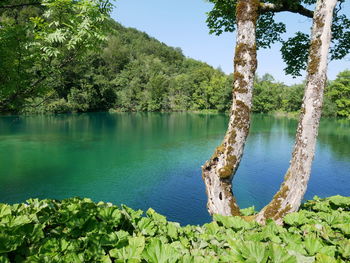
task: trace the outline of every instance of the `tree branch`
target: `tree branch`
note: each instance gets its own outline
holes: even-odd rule
[[[281,12],[288,11],[294,13],[295,13],[311,18],[313,18],[313,11],[310,10],[299,4],[295,5],[296,4],[291,4],[287,2],[283,2],[283,3],[279,5],[271,3],[261,3],[260,6],[260,11],[261,13],[272,12]]]

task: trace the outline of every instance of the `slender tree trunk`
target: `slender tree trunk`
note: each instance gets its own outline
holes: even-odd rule
[[[254,77],[257,65],[256,54],[256,21],[258,16],[259,0],[239,0],[236,8],[237,30],[236,45],[234,61],[234,80],[233,99],[227,132],[221,145],[217,147],[212,157],[202,167],[202,176],[205,183],[208,200],[207,206],[210,214],[233,215],[240,215],[239,209],[232,192],[232,179],[239,165],[250,126],[250,114],[252,102],[252,96]]]
[[[263,223],[269,218],[273,219],[280,224],[284,215],[298,210],[306,190],[310,175],[312,162],[313,161],[322,106],[324,89],[326,84],[327,61],[331,36],[331,29],[333,13],[337,0],[317,0],[316,9],[314,13],[310,52],[309,54],[307,82],[296,136],[296,140],[289,169],[279,190],[272,200],[256,217],[257,221]]]

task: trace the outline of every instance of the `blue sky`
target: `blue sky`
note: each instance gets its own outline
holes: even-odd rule
[[[168,45],[181,48],[186,56],[203,61],[215,67],[219,67],[225,72],[230,74],[233,70],[233,58],[235,38],[235,33],[225,33],[219,36],[209,35],[209,31],[206,24],[206,12],[211,10],[212,5],[204,0],[119,0],[114,2],[115,6],[112,17],[123,25],[128,27],[132,27],[145,32]],[[279,51],[280,45],[276,44],[270,49],[258,50],[258,67],[257,71],[259,75],[269,73],[274,76],[276,80],[285,82],[287,84],[300,83],[305,77],[305,72],[302,77],[293,79],[292,77],[286,76],[283,70],[285,66],[283,62]],[[309,32],[312,20],[301,16],[284,12],[276,16],[277,20],[284,21],[287,25],[287,36],[294,32],[298,31]],[[328,68],[328,74],[330,80],[334,79],[339,72],[345,69],[350,69],[350,56],[340,61],[331,61]],[[350,3],[344,4],[344,10],[350,10]]]

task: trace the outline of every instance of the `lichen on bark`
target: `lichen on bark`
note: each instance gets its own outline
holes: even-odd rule
[[[255,36],[256,22],[258,16],[259,0],[239,0],[236,8],[237,30],[236,44],[234,62],[234,67],[233,98],[228,127],[224,140],[216,149],[210,160],[207,161],[202,168],[202,176],[206,186],[206,190],[208,197],[208,210],[210,214],[218,213],[225,215],[239,215],[239,208],[233,195],[232,190],[232,181],[234,174],[238,167],[243,153],[244,144],[248,134],[250,125],[250,115],[252,100],[252,92],[255,72],[257,66]]]
[[[328,54],[331,37],[331,27],[333,11],[336,4],[337,0],[318,0],[316,6],[314,16],[308,64],[308,72],[304,98],[296,135],[296,138],[289,169],[279,190],[271,202],[258,213],[256,217],[256,221],[264,223],[269,217],[281,223],[283,216],[287,213],[297,211],[300,206],[301,201],[306,191],[311,171],[311,165],[314,157],[316,141],[321,113],[323,95],[327,77],[326,75]]]

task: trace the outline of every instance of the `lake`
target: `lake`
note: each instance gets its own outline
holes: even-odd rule
[[[228,116],[221,114],[169,113],[88,113],[39,116],[0,116],[0,203],[13,203],[22,202],[30,198],[46,198],[61,199],[75,196],[88,197],[96,201],[112,202],[117,205],[124,204],[133,208],[145,210],[151,207],[171,220],[186,224],[200,224],[210,221],[206,208],[205,188],[201,178],[201,166],[211,155],[216,147],[221,141],[225,132]],[[269,202],[281,183],[288,167],[294,140],[297,121],[285,118],[277,118],[265,115],[254,115],[251,130],[241,164],[234,180],[234,191],[241,208],[254,206],[259,209]],[[311,178],[305,199],[310,199],[315,195],[323,197],[339,194],[350,196],[350,121],[322,119]]]

